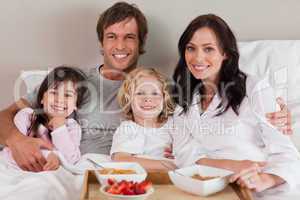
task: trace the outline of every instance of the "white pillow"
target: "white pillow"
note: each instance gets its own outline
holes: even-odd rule
[[[266,40],[263,41],[239,42],[240,58],[240,66],[243,71],[247,73],[259,76],[269,76],[270,83],[274,87],[276,95],[283,97],[288,104],[292,114],[294,133],[292,137],[294,143],[300,150],[300,40],[282,40],[278,41]]]
[[[300,98],[300,57],[300,40],[290,40],[272,41],[264,40],[266,41],[239,42],[240,58],[240,66],[242,70],[250,74],[253,74],[259,76],[264,76],[268,74],[271,85],[276,89],[277,95],[283,97],[291,103]]]
[[[22,71],[21,74],[21,79],[25,82],[26,88],[26,92],[29,93],[33,92],[35,88],[37,88],[41,83],[48,73],[48,71],[44,70],[31,70],[29,71]]]

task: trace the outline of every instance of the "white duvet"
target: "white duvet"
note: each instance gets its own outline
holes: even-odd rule
[[[7,165],[5,161],[0,157],[0,200],[34,200],[32,199],[40,200],[78,200],[80,196],[81,189],[83,181],[83,174],[86,169],[94,169],[94,167],[91,163],[87,161],[87,158],[93,159],[97,162],[101,162],[110,161],[109,157],[105,155],[93,154],[86,154],[76,166],[64,166],[55,171],[50,171],[37,173],[29,172],[13,169]]]

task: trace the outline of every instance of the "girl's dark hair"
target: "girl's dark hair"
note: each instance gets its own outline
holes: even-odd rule
[[[212,30],[215,34],[220,48],[227,57],[223,62],[220,72],[219,82],[217,86],[218,94],[221,98],[221,103],[217,106],[218,111],[217,116],[222,114],[227,111],[230,106],[238,116],[239,107],[246,94],[246,74],[239,69],[239,53],[235,36],[224,20],[214,14],[200,15],[190,23],[181,36],[178,45],[179,55],[180,57],[175,70],[173,77],[176,84],[174,88],[174,101],[178,104],[183,107],[183,112],[186,113],[191,105],[193,96],[197,91],[200,95],[204,95],[204,86],[202,81],[195,78],[188,69],[185,58],[186,45],[188,44],[196,31],[202,28],[206,27]]]
[[[43,105],[41,102],[43,98],[44,94],[48,89],[61,83],[62,82],[67,81],[71,81],[76,84],[76,88],[75,89],[77,94],[77,98],[76,107],[79,108],[85,103],[87,102],[89,98],[89,94],[88,89],[86,83],[87,78],[86,76],[80,69],[72,67],[63,66],[59,66],[59,67],[54,68],[45,78],[42,82],[39,88],[37,96],[37,104],[33,118],[35,119],[32,122],[32,131],[36,131],[40,123],[41,124],[46,125],[48,122],[48,118],[46,114],[44,113],[43,109]]]

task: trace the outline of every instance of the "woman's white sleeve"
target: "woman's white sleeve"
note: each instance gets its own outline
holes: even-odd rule
[[[270,85],[266,79],[259,82],[253,90],[249,97],[251,101],[251,107],[253,112],[257,119],[258,119],[261,137],[264,143],[266,152],[268,155],[267,161],[268,163],[267,167],[262,172],[279,176],[280,177],[285,180],[287,184],[282,185],[285,191],[287,187],[288,188],[292,188],[299,184],[300,184],[300,156],[298,151],[292,142],[289,136],[284,135],[275,127],[270,123],[267,120],[265,116],[266,113],[276,111],[276,105],[275,94],[273,89]]]
[[[175,129],[172,135],[173,143],[173,153],[175,157],[175,164],[179,167],[189,166],[194,164],[200,159],[204,157],[206,157],[205,151],[202,151],[201,145],[192,137],[189,127],[188,118],[183,116],[178,116],[176,117],[175,118]]]

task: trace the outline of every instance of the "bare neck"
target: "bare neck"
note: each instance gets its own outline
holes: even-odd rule
[[[130,66],[123,70],[110,67],[105,64],[104,63],[102,67],[100,67],[99,72],[102,76],[106,78],[106,79],[119,81],[120,80],[124,80],[127,74],[131,72],[132,70],[136,68],[136,64],[134,64]]]
[[[105,67],[105,65],[103,66],[99,69],[99,73],[105,78],[110,80],[114,80],[118,81],[120,80],[124,80],[125,76],[125,72],[121,71],[122,70],[117,70],[113,69],[113,70],[109,68]]]

